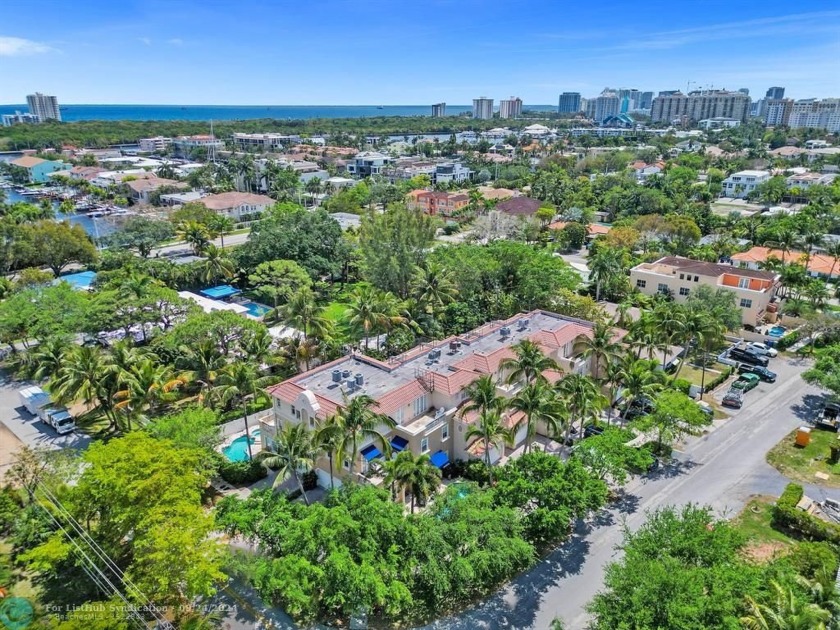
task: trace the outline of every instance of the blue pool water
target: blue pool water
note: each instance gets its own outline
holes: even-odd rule
[[[768,335],[772,337],[782,337],[786,331],[785,327],[779,326],[774,326],[768,331]]]
[[[233,440],[231,444],[221,449],[224,455],[230,462],[239,462],[248,460],[248,445],[247,447],[248,438],[244,435]],[[252,446],[255,444],[260,434],[260,429],[250,431],[250,441]]]
[[[258,318],[265,316],[272,309],[269,307],[255,302],[249,301],[245,301],[240,304],[246,308],[247,308],[249,315]]]

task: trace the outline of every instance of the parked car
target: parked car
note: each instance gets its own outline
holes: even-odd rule
[[[816,425],[825,428],[836,431],[840,428],[840,405],[831,402],[827,402],[818,417],[814,421]]]
[[[740,364],[738,369],[741,374],[744,374],[748,373],[757,375],[762,381],[772,383],[776,382],[777,374],[771,371],[764,367],[745,364]]]
[[[593,436],[602,434],[604,431],[604,427],[594,424],[589,424],[584,429],[583,437],[586,438]]]
[[[704,401],[697,401],[697,404],[701,411],[709,417],[713,417],[714,413],[714,410],[710,404]]]
[[[748,344],[748,348],[752,349],[758,352],[758,353],[766,355],[770,357],[776,357],[778,353],[777,349],[771,347],[764,343],[758,342],[752,342]]]
[[[752,365],[758,365],[764,367],[768,366],[769,360],[768,356],[761,355],[756,352],[747,349],[733,348],[729,352],[730,358],[740,361],[748,363]]]
[[[654,409],[653,401],[646,397],[639,397],[631,402],[628,410],[626,404],[622,409],[627,409],[625,417],[629,421],[643,416],[652,413]]]
[[[744,373],[731,385],[732,389],[740,390],[746,392],[758,386],[760,379],[758,375],[751,373]]]
[[[743,404],[743,391],[736,389],[730,389],[724,397],[721,403],[725,406],[740,409]]]

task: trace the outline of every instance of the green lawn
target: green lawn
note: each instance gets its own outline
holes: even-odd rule
[[[341,322],[344,318],[345,313],[348,307],[347,303],[338,301],[334,301],[327,305],[324,310],[324,317],[336,323]]]
[[[756,496],[749,501],[741,513],[733,519],[733,525],[748,537],[750,541],[758,543],[769,542],[778,542],[786,544],[791,544],[795,541],[784,533],[773,528],[771,524],[772,516],[772,507],[777,498],[769,496]]]
[[[690,363],[686,363],[679,373],[679,378],[687,380],[695,385],[700,386],[702,381],[702,369]],[[706,368],[705,377],[705,383],[707,384],[719,376],[723,367],[722,365],[716,363]]]
[[[803,448],[795,445],[796,430],[789,434],[767,454],[767,461],[790,479],[798,481],[831,487],[840,487],[840,464],[829,465],[827,461],[829,456],[829,445],[839,444],[837,432],[814,429],[811,432],[811,441],[809,445]],[[829,475],[829,480],[819,479],[814,475],[819,472]]]

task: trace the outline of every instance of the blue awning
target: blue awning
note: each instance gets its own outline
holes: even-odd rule
[[[408,445],[408,441],[400,436],[396,436],[392,438],[390,443],[392,448],[394,452],[400,452],[404,450]]]
[[[370,445],[361,450],[362,456],[368,461],[370,461],[383,455],[375,445]]]
[[[223,299],[240,293],[240,291],[230,285],[218,285],[220,286],[211,287],[200,291],[200,293],[206,297],[213,299]]]
[[[438,451],[432,455],[430,459],[431,463],[438,468],[442,468],[449,463],[448,454],[443,451]]]

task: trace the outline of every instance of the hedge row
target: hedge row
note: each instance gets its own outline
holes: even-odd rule
[[[234,485],[251,484],[264,478],[269,474],[266,468],[262,463],[252,460],[237,462],[224,461],[219,468],[219,475],[227,482]]]
[[[732,366],[726,366],[720,374],[712,380],[706,383],[704,389],[704,393],[707,393],[713,390],[730,377],[734,369]]]
[[[787,349],[798,341],[799,341],[801,335],[799,330],[795,330],[788,333],[779,339],[775,342],[775,346],[779,351],[783,351]]]
[[[817,541],[825,541],[835,544],[840,544],[840,526],[830,523],[811,515],[796,507],[804,494],[804,490],[801,485],[790,483],[779,498],[773,508],[772,515],[772,522],[774,526],[796,532],[808,540]]]

